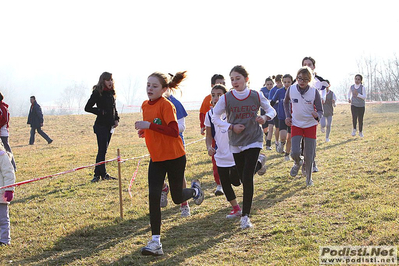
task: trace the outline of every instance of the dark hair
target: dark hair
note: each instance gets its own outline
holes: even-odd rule
[[[282,74],[278,74],[275,76],[273,74],[272,78],[276,81],[274,82],[281,82],[282,80],[283,75]]]
[[[4,98],[3,94],[0,92],[0,100],[1,102]]]
[[[159,81],[163,89],[164,88],[168,88],[172,90],[173,91],[177,89],[178,89],[179,84],[187,77],[186,71],[181,71],[183,72],[177,72],[175,75],[168,73],[169,77],[163,73],[157,72],[152,73],[148,78],[151,77],[156,77]]]
[[[304,57],[302,61],[302,67],[304,65],[304,61],[306,60],[310,60],[312,63],[314,67],[316,67],[315,63],[316,63],[314,58],[313,60],[313,58],[309,56],[310,57]]]
[[[31,96],[30,98],[36,100],[35,96]]]
[[[223,75],[219,74],[214,74],[211,79],[211,86],[215,85],[216,84],[216,80],[219,79],[223,79],[223,80],[225,79]]]
[[[299,74],[302,74],[302,76],[306,75],[304,76],[309,79],[309,83],[312,79],[312,71],[309,67],[305,66],[306,67],[302,67],[298,70],[297,75],[298,78]]]
[[[357,74],[356,73],[355,78],[358,77],[360,77],[361,83],[362,85],[363,78],[361,74]]]
[[[245,68],[241,65],[237,65],[233,67],[229,74],[230,76],[232,72],[236,72],[244,76],[244,78],[248,78],[248,74],[249,75]]]
[[[107,72],[103,72],[100,76],[97,84],[93,86],[93,91],[96,90],[102,95],[102,93],[104,89],[104,81],[108,80],[106,81],[112,80],[113,82],[112,73]],[[114,82],[112,85],[112,94],[115,95],[115,93]]]
[[[264,85],[265,86],[267,85],[265,84],[269,81],[271,81],[274,85],[274,81],[273,78],[269,76],[270,77],[266,78]]]
[[[285,74],[283,77],[283,79],[286,78],[290,78],[292,83],[293,80],[293,77],[289,74]]]
[[[227,87],[226,89],[225,85],[221,84],[217,84],[213,86],[211,90],[211,91],[215,89],[219,89],[223,91],[223,94],[226,94],[227,92]]]

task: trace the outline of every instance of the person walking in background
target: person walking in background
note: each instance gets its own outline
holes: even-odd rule
[[[111,138],[114,130],[118,125],[120,119],[116,108],[115,97],[116,94],[112,74],[108,72],[103,72],[100,76],[97,85],[93,86],[93,91],[85,107],[85,111],[96,115],[96,119],[93,128],[95,135],[96,133],[98,149],[96,159],[96,163],[104,161]],[[101,180],[113,180],[117,178],[111,176],[107,173],[105,164],[95,166],[94,176],[91,182],[97,182]]]
[[[266,121],[266,123],[262,125],[263,131],[265,135],[266,143],[266,150],[271,150],[271,141],[273,133],[274,121],[275,120],[269,120],[271,121]],[[273,79],[271,77],[267,77],[265,81],[264,87],[262,87],[260,91],[262,92],[265,98],[269,99],[269,96],[273,87],[274,83]],[[263,115],[266,113],[265,112],[262,108],[261,110],[261,115]]]
[[[10,187],[0,191],[0,246],[9,245],[11,240],[10,233],[10,226],[9,209],[8,205],[14,196],[14,187]],[[14,184],[16,179],[14,170],[12,165],[10,161],[12,154],[11,153],[7,153],[2,145],[0,145],[0,187],[6,186]]]
[[[31,96],[30,99],[31,105],[29,113],[28,118],[27,124],[30,124],[31,128],[30,135],[29,145],[33,145],[35,141],[35,133],[37,129],[38,134],[42,136],[47,142],[49,144],[50,144],[54,141],[41,129],[43,126],[44,120],[42,111],[40,106],[37,102],[35,96]]]
[[[363,78],[362,75],[358,74],[355,77],[355,84],[352,85],[349,90],[348,95],[348,102],[351,103],[352,124],[353,124],[352,136],[355,136],[357,131],[357,120],[359,123],[359,136],[363,138],[363,121],[365,110],[366,89],[363,85],[362,82]]]
[[[328,142],[330,141],[330,138],[329,138],[331,130],[333,114],[333,111],[335,106],[336,100],[336,96],[333,91],[330,90],[330,86],[326,87],[326,98],[323,104],[323,116],[320,121],[321,129],[321,133],[326,133],[326,137],[325,141]],[[330,85],[329,81],[327,79],[326,82]]]
[[[276,116],[276,112],[271,106],[268,100],[262,94],[254,90],[250,90],[247,86],[249,79],[248,73],[242,65],[236,65],[230,72],[230,77],[233,89],[220,98],[214,109],[212,120],[215,126],[224,128],[225,124],[221,119],[221,114],[226,113],[228,125],[230,151],[234,154],[233,155],[237,171],[243,185],[243,203],[242,216],[240,222],[242,229],[253,227],[249,217],[252,204],[254,189],[253,179],[260,152],[263,147],[263,132],[260,125]],[[267,114],[258,117],[258,112],[261,106]]]
[[[308,85],[312,79],[311,69],[308,67],[302,67],[297,73],[297,84],[291,85],[289,89],[287,90],[284,101],[284,106],[286,117],[285,123],[289,126],[291,126],[291,156],[294,161],[294,164],[289,174],[293,177],[297,175],[300,168],[304,162],[301,155],[301,145],[302,139],[304,139],[303,150],[305,163],[306,181],[307,186],[313,186],[312,173],[312,167],[315,155],[316,139],[316,133],[318,122],[322,116],[323,112],[320,95],[317,89]]]
[[[180,204],[193,197],[195,204],[200,205],[204,199],[204,194],[198,180],[193,180],[190,188],[183,188],[183,182],[186,164],[186,157],[183,143],[179,134],[178,124],[174,105],[163,96],[167,89],[175,90],[178,86],[186,77],[186,71],[177,73],[171,79],[163,73],[155,72],[150,75],[147,80],[147,90],[148,100],[143,102],[142,107],[143,121],[135,121],[135,127],[140,138],[145,138],[145,142],[150,155],[150,159],[148,171],[149,203],[150,220],[152,237],[146,246],[141,249],[142,255],[152,255],[156,256],[163,255],[162,245],[160,241],[161,221],[161,210],[160,203],[162,187],[167,174],[172,199],[175,204]]]
[[[211,103],[212,99],[211,94],[208,94],[204,99],[201,106],[199,115],[201,130],[201,134],[204,135],[205,133],[206,128],[204,124],[205,119],[207,112],[211,109],[212,105]],[[214,180],[216,184],[216,188],[215,193],[216,197],[224,194],[220,180],[219,174],[218,174],[216,162],[214,156],[212,156],[212,161]],[[213,88],[215,84],[220,84],[225,85],[225,79],[223,75],[219,74],[214,74],[211,79],[211,88]],[[213,141],[212,147],[215,147],[215,142]]]
[[[10,148],[8,137],[9,139],[9,126],[10,114],[8,110],[8,105],[3,101],[4,97],[2,93],[0,91],[0,136],[4,147],[6,151],[12,154],[12,153],[11,146]],[[13,155],[11,161],[11,162],[13,166],[15,173],[16,171],[16,165],[15,160]]]

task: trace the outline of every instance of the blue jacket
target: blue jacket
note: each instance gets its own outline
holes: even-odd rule
[[[40,128],[44,122],[43,115],[40,105],[35,101],[31,107],[29,112],[27,124],[30,124],[32,128]]]

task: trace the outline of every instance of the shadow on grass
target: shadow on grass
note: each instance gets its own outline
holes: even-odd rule
[[[265,190],[258,196],[253,198],[253,203],[258,204],[264,207],[269,208],[273,207],[277,203],[281,202],[288,198],[292,197],[294,195],[298,192],[306,188],[305,177],[299,177],[301,178],[296,178],[289,180],[282,181],[277,185]],[[258,193],[259,195],[259,190]]]
[[[94,259],[99,256],[98,265],[109,264],[102,261],[101,253],[124,248],[133,249],[132,253],[124,256],[112,262],[121,265],[141,265],[149,263],[153,261],[158,261],[163,265],[174,265],[183,261],[187,258],[203,253],[219,243],[225,238],[230,237],[239,230],[238,220],[231,221],[224,218],[228,210],[224,208],[215,213],[205,216],[197,213],[198,220],[195,218],[196,214],[186,219],[179,217],[179,225],[172,227],[166,231],[162,231],[162,242],[165,255],[160,257],[145,256],[141,255],[141,248],[145,246],[151,235],[148,215],[142,216],[138,218],[116,222],[120,219],[117,219],[109,225],[102,226],[90,225],[70,233],[66,236],[62,237],[49,248],[44,250],[39,254],[32,256],[27,256],[20,260],[13,260],[18,265],[64,265],[78,263],[88,258]],[[176,219],[176,215],[180,214],[179,207],[162,210],[163,222]],[[139,240],[145,236],[145,242]],[[23,249],[21,253],[28,254]],[[218,226],[213,225],[217,220]],[[119,245],[123,247],[116,247]]]
[[[246,233],[239,228],[239,219],[229,220],[224,217],[229,210],[226,207],[216,212],[201,218],[195,220],[195,213],[191,218],[192,220],[184,222],[171,228],[162,234],[162,241],[164,256],[157,257],[140,255],[140,248],[132,252],[132,254],[120,258],[116,264],[132,265],[132,261],[136,265],[155,263],[161,265],[184,265],[184,262],[188,259],[199,254],[207,254],[207,250],[211,249],[222,242],[227,238],[231,238],[232,236],[241,232]]]
[[[332,144],[326,145],[322,147],[317,147],[316,149],[316,154],[317,152],[317,151],[322,150],[326,150],[334,148],[338,146],[345,145],[351,142],[357,141],[356,140],[356,138],[352,137],[354,138],[345,139],[347,140],[342,141]]]

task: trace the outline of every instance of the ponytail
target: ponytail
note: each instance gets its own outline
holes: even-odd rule
[[[170,73],[168,73],[169,77],[163,73],[157,72],[152,73],[149,77],[156,77],[159,81],[162,87],[163,88],[167,88],[173,91],[177,90],[180,83],[185,79],[187,75],[186,74],[187,71],[181,71],[183,72],[178,72],[174,75]]]

